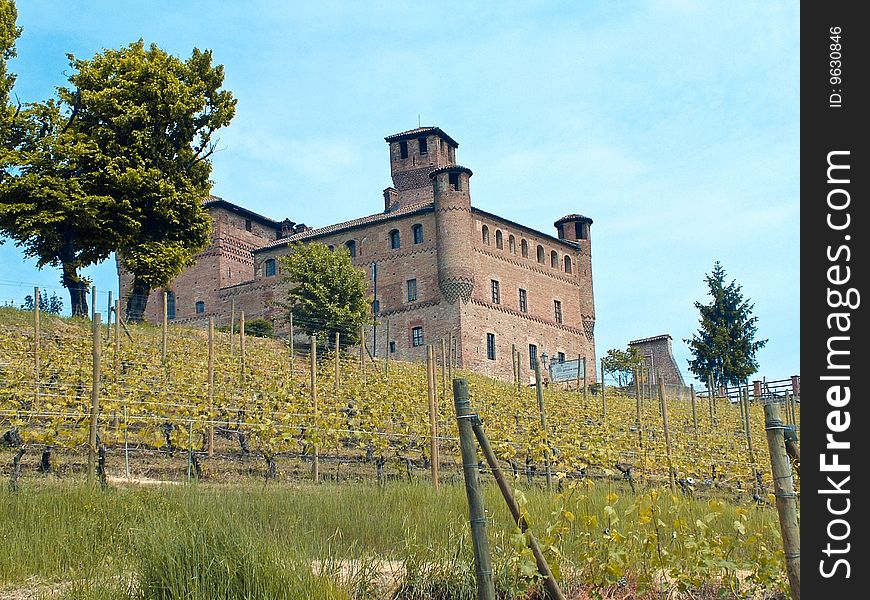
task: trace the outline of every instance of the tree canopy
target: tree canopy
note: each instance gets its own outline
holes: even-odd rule
[[[755,358],[756,352],[765,346],[768,340],[755,340],[758,318],[752,315],[753,303],[743,297],[741,286],[734,280],[726,285],[726,273],[718,260],[705,278],[711,298],[710,304],[694,303],[700,314],[700,328],[692,338],[684,340],[688,345],[694,358],[689,361],[689,370],[703,380],[712,374],[714,385],[737,385],[745,383],[751,375],[759,369]]]
[[[163,286],[193,262],[194,256],[210,239],[210,220],[202,205],[210,190],[210,157],[215,149],[214,133],[233,119],[236,101],[230,92],[221,89],[224,77],[222,65],[213,66],[211,52],[195,49],[186,62],[140,40],[118,50],[106,50],[85,61],[68,54],[72,70],[67,87],[58,88],[58,98],[26,105],[14,115],[6,137],[10,149],[0,177],[0,232],[22,246],[26,256],[36,257],[38,266],[61,266],[63,283],[70,291],[73,314],[87,314],[86,292],[90,284],[79,276],[80,269],[103,260],[116,250],[133,277],[133,292],[127,302],[128,319],[140,320],[152,286]]]
[[[604,370],[613,374],[617,381],[617,385],[621,387],[629,385],[634,369],[642,365],[644,358],[640,353],[636,347],[629,346],[626,350],[612,349],[608,350],[605,357],[602,359]]]
[[[285,281],[288,285],[287,302],[282,304],[286,311],[293,314],[294,324],[310,335],[318,335],[324,342],[328,342],[330,334],[336,331],[341,332],[341,344],[353,345],[359,341],[359,326],[371,322],[369,301],[366,295],[366,279],[364,271],[354,266],[346,249],[331,251],[324,245],[319,243],[293,244],[290,253],[281,260]]]

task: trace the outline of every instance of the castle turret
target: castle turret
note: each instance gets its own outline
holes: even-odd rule
[[[591,243],[591,226],[593,222],[591,218],[577,214],[571,214],[563,217],[554,223],[559,238],[576,244],[578,248],[576,259],[576,268],[577,276],[583,284],[580,288],[580,306],[583,329],[587,337],[591,340],[594,334],[595,315],[592,284]]]
[[[457,164],[433,170],[429,176],[432,181],[432,191],[434,199],[437,234],[438,272],[439,287],[446,300],[452,304],[459,300],[467,303],[471,297],[474,285],[474,272],[471,265],[472,255],[473,223],[471,209],[469,181],[473,171]]]
[[[428,176],[434,170],[455,164],[458,143],[437,127],[418,127],[418,128],[388,136],[384,139],[390,146],[390,159],[391,175],[396,196],[388,205],[385,197],[385,207],[387,212],[404,206],[433,200],[433,189]]]

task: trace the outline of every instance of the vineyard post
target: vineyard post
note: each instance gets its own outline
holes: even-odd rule
[[[91,290],[91,304],[92,320],[97,313],[96,309],[97,287],[92,285]]]
[[[337,400],[338,399],[340,388],[340,331],[335,331],[335,350],[334,375],[334,394]]]
[[[448,377],[449,381],[453,381],[454,361],[454,336],[451,331],[449,338],[448,351],[448,358],[447,362],[448,366]]]
[[[214,404],[214,324],[214,317],[210,315],[208,327],[208,423],[208,442],[207,455],[210,459],[214,455],[215,435],[215,430],[213,422]]]
[[[713,377],[711,372],[708,376],[708,395],[709,399],[710,413],[711,427],[715,427],[716,423],[716,409],[715,392],[713,388]]]
[[[512,343],[511,350],[512,371],[513,377],[513,383],[516,388],[516,386],[518,377],[516,361],[516,345]]]
[[[240,322],[239,326],[240,342],[240,378],[242,383],[244,384],[246,377],[246,362],[245,343],[246,339],[245,332],[245,315],[244,311],[240,311]]]
[[[759,483],[758,471],[755,457],[751,432],[750,420],[749,397],[749,389],[747,385],[743,391],[743,405],[745,420],[745,433],[748,447],[749,455],[753,471],[753,475],[755,479],[754,486],[759,487]]]
[[[699,434],[698,429],[698,420],[696,406],[696,397],[694,388],[694,384],[690,384],[690,392],[692,411],[694,430],[695,437],[698,437]]]
[[[107,313],[107,322],[106,320],[107,332],[106,330],[107,336],[106,341],[108,342],[110,338],[111,334],[112,313],[113,303],[113,291],[109,290],[108,294]],[[117,319],[117,314],[115,318]]]
[[[92,484],[94,479],[96,464],[97,442],[97,423],[99,408],[100,382],[101,334],[101,313],[94,313],[92,325],[92,375],[91,408],[89,434],[88,461],[88,473],[87,478],[88,484]]]
[[[163,300],[162,331],[162,346],[161,359],[165,367],[167,357],[168,331],[168,291],[163,291]]]
[[[473,424],[473,430],[486,460],[500,489],[515,522],[524,534],[528,529],[528,523],[514,497],[510,486],[504,476],[481,423],[479,419],[474,419]],[[530,531],[527,537],[527,543],[535,558],[539,574],[542,576],[547,593],[547,597],[551,600],[566,600],[552,573],[536,539]]]
[[[313,412],[313,423],[314,435],[317,436],[318,414],[317,383],[316,361],[317,347],[316,335],[310,335],[310,381],[311,397]],[[315,483],[319,483],[319,458],[317,445],[313,443],[313,454],[312,475]]]
[[[460,447],[466,493],[469,506],[469,516],[476,570],[477,592],[477,600],[496,600],[488,542],[486,535],[486,518],[483,500],[479,487],[479,466],[474,438],[473,425],[476,415],[472,413],[469,399],[467,379],[453,379],[453,394],[460,441]]]
[[[188,424],[188,450],[187,473],[187,483],[189,484],[191,480],[191,473],[193,461],[193,420],[190,420]]]
[[[430,432],[430,451],[431,473],[433,484],[436,490],[439,488],[439,464],[440,460],[437,437],[436,380],[435,354],[433,345],[429,344],[427,347],[427,374]]]
[[[638,443],[640,448],[643,449],[642,422],[641,406],[642,398],[641,396],[642,392],[642,382],[640,381],[641,367],[634,370],[635,392],[636,396],[636,426],[638,434]]]
[[[516,353],[517,373],[517,390],[521,391],[523,386],[522,381],[521,351],[518,348]]]
[[[34,374],[35,404],[38,399],[40,387],[40,371],[41,367],[40,360],[41,333],[40,328],[40,307],[39,303],[40,297],[40,292],[39,287],[34,287]]]
[[[235,324],[235,299],[232,299],[231,304],[230,334],[230,350],[232,356],[234,353],[234,346]]]
[[[586,359],[584,356],[582,359],[583,371],[582,369],[583,383],[583,403],[584,407],[587,406],[588,398],[587,368]]]
[[[359,365],[360,371],[364,376],[365,362],[364,364],[365,344],[365,326],[360,324],[359,341]]]
[[[605,378],[604,359],[601,359],[601,393],[603,417],[603,423],[606,424],[607,414],[606,389]]]
[[[128,432],[129,423],[128,422],[128,410],[126,404],[124,407],[124,452],[125,472],[125,476],[128,480],[130,478],[129,455]]]
[[[447,382],[447,358],[446,347],[447,343],[445,338],[442,337],[440,341],[441,351],[441,371],[442,389],[441,394],[442,400],[446,400]]]
[[[290,367],[291,381],[294,374],[294,360],[295,356],[294,339],[294,331],[293,316],[292,311],[289,315],[289,339],[290,355],[289,359],[290,363]]]
[[[389,320],[385,320],[385,325],[385,375],[389,378],[389,372],[390,354],[389,350],[390,330],[390,324]]]
[[[669,433],[669,427],[667,407],[667,402],[664,391],[664,383],[659,373],[656,377],[658,388],[658,392],[660,403],[666,447],[666,455],[668,466],[670,490],[673,494],[676,490],[676,485],[672,459],[671,439]]]
[[[800,536],[797,519],[796,500],[797,496],[794,489],[793,475],[785,447],[784,436],[785,426],[781,420],[778,404],[771,402],[764,405],[765,425],[775,491],[776,505],[779,517],[788,576],[793,598],[800,600]]]
[[[119,376],[120,348],[120,305],[120,299],[116,299],[114,303],[115,320],[114,323],[114,332],[113,369],[113,373],[114,383],[118,384]]]
[[[581,365],[582,358],[579,354],[578,357],[577,369],[576,378],[576,382],[578,395],[578,399],[582,398],[584,408],[586,404],[586,400],[585,396],[584,391],[581,387],[581,374],[582,376]]]
[[[542,430],[545,446],[544,454],[545,468],[547,490],[552,491],[552,478],[549,449],[549,439],[543,393],[542,380],[540,365],[540,359],[535,364],[536,392]]]

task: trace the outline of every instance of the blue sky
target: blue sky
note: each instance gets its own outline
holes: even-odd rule
[[[698,329],[697,300],[706,301],[704,278],[718,259],[754,302],[761,337],[771,340],[758,356],[761,376],[778,379],[799,373],[799,4],[792,2],[704,2],[689,0],[634,2],[349,2],[81,1],[19,0],[19,56],[9,66],[19,75],[14,91],[23,102],[48,98],[69,72],[67,52],[83,59],[141,38],[185,58],[194,46],[213,50],[215,61],[226,66],[225,86],[238,98],[237,116],[220,135],[220,151],[214,156],[213,193],[269,216],[319,226],[382,210],[381,190],[390,184],[385,136],[419,124],[440,126],[460,143],[457,160],[473,170],[472,204],[552,234],[557,218],[574,211],[592,217],[597,353],[625,345],[632,339],[670,332],[674,339],[674,353],[685,376],[689,353],[682,340]],[[19,300],[36,284],[58,292],[69,306],[56,270],[39,271],[9,242],[0,247],[0,301]],[[105,291],[118,288],[114,262],[89,269],[105,306]]]

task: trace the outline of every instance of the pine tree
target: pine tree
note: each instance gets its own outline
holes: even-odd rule
[[[758,318],[752,315],[753,303],[743,297],[740,285],[734,280],[725,286],[726,272],[718,261],[714,264],[712,272],[705,277],[712,300],[710,304],[694,303],[700,314],[700,329],[691,339],[685,339],[694,357],[689,363],[689,370],[704,381],[711,374],[715,385],[738,385],[746,382],[750,376],[758,370],[758,364],[755,358],[756,352],[765,346],[768,340],[755,340]]]

